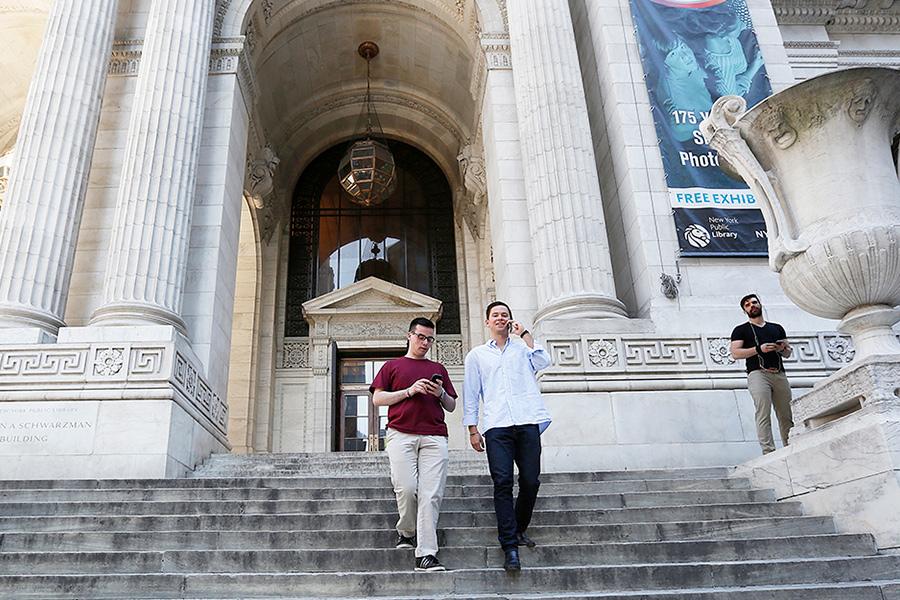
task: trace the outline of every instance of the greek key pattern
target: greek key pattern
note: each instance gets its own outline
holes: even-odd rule
[[[88,353],[88,349],[52,350],[35,350],[24,349],[20,350],[12,350],[0,351],[0,378],[12,377],[47,376],[83,376],[86,370]]]
[[[194,407],[209,419],[223,434],[227,433],[228,410],[227,406],[218,395],[213,392],[206,382],[202,380],[195,367],[180,353],[176,351],[174,359],[173,382],[178,389],[190,400]]]
[[[227,432],[228,409],[226,404],[203,379],[196,367],[171,345],[137,347],[127,344],[98,344],[81,347],[61,347],[49,344],[39,347],[0,347],[0,390],[17,387],[25,383],[34,390],[48,384],[57,389],[89,389],[93,385],[99,389],[114,389],[134,384],[139,387],[147,382],[159,383],[166,381],[185,396],[223,435]]]
[[[552,337],[543,342],[554,364],[545,372],[551,377],[568,373],[650,374],[657,373],[680,373],[704,376],[719,374],[729,377],[744,373],[744,361],[731,358],[729,338],[712,336],[681,336],[668,338],[652,337],[646,334],[620,334],[622,335],[584,336],[569,338]],[[789,372],[796,371],[812,374],[826,373],[850,363],[855,353],[850,337],[830,332],[801,334],[788,338],[793,350],[792,355],[783,360]]]

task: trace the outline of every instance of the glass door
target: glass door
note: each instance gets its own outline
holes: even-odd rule
[[[338,422],[337,451],[384,451],[384,441],[386,430],[388,407],[374,407],[368,387],[377,373],[388,359],[373,359],[341,358],[340,363],[339,391],[337,400],[340,417]]]

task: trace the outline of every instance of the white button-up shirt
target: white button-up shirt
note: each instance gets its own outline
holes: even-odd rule
[[[466,356],[465,363],[463,423],[466,427],[479,424],[479,400],[484,400],[484,411],[482,423],[483,431],[498,427],[506,427],[515,425],[538,424],[542,433],[549,425],[552,418],[543,402],[535,375],[538,371],[552,365],[548,353],[535,342],[533,350],[520,340],[509,339],[501,350],[492,338],[486,344],[473,348]]]

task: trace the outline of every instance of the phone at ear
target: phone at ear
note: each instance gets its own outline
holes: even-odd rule
[[[513,330],[513,322],[511,321],[509,321],[507,325],[507,328],[508,332],[512,332]]]

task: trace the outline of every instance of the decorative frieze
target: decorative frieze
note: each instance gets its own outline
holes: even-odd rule
[[[295,368],[306,368],[310,367],[309,355],[310,347],[308,342],[285,342],[283,346],[282,361],[282,368],[290,369]]]
[[[460,366],[464,364],[464,357],[462,341],[458,339],[444,339],[450,336],[443,336],[435,342],[434,348],[435,360],[445,366]]]
[[[599,336],[588,335],[567,337],[552,336],[543,342],[554,365],[541,373],[542,381],[609,380],[624,379],[669,377],[675,379],[711,379],[743,377],[745,367],[743,360],[735,361],[730,354],[730,339],[725,337],[689,336],[662,337],[652,334],[620,334]],[[816,377],[823,376],[850,363],[855,355],[850,337],[830,332],[813,334],[796,334],[789,338],[793,352],[784,362],[789,375]]]
[[[72,391],[79,394],[89,391],[101,401],[113,389],[115,398],[124,390],[156,389],[168,385],[172,387],[222,435],[227,433],[228,408],[225,402],[210,386],[200,374],[199,368],[174,343],[138,345],[124,343],[120,344],[52,345],[24,347],[0,347],[0,393],[17,390],[52,389],[57,392]]]
[[[209,74],[213,75],[230,74],[238,74],[244,68],[242,63],[247,62],[241,60],[245,43],[249,47],[251,43],[250,36],[241,37],[214,37],[209,60]],[[137,77],[141,61],[143,45],[143,40],[115,40],[113,46],[108,65],[108,76]]]

